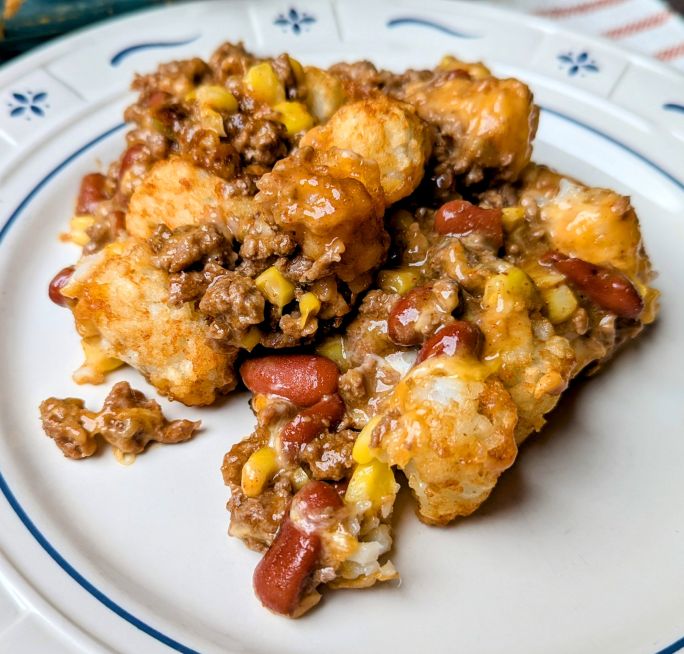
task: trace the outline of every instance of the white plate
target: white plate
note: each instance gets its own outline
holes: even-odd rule
[[[360,652],[670,653],[684,647],[684,417],[682,361],[684,349],[684,256],[684,78],[662,66],[590,38],[566,33],[550,24],[477,5],[435,1],[297,3],[292,14],[288,3],[199,2],[135,15],[68,37],[0,70],[0,389],[0,578],[0,651],[5,652],[200,652]],[[108,454],[82,462],[67,461],[41,431],[36,407],[47,395],[81,395],[97,406],[107,388],[73,386],[69,376],[81,358],[71,316],[48,301],[45,287],[54,272],[74,259],[78,252],[56,239],[68,219],[81,175],[112,160],[123,147],[122,109],[132,99],[126,90],[133,72],[147,70],[160,61],[197,54],[206,57],[223,39],[242,40],[260,53],[290,52],[303,61],[324,64],[341,59],[369,58],[387,67],[433,66],[444,52],[486,61],[499,74],[517,76],[531,84],[543,111],[534,157],[592,184],[610,186],[633,197],[664,296],[659,324],[620,355],[605,373],[573,389],[540,437],[533,438],[480,513],[448,529],[419,525],[405,496],[397,509],[395,562],[403,575],[402,586],[327,593],[319,609],[298,622],[269,615],[252,596],[251,575],[258,556],[227,535],[227,493],[218,470],[225,451],[252,428],[245,396],[234,396],[217,408],[198,411],[164,403],[172,416],[201,417],[207,429],[189,444],[153,448],[127,469]],[[151,391],[135,371],[115,374]]]

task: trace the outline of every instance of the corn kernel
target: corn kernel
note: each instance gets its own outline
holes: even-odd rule
[[[565,321],[574,313],[578,306],[577,300],[573,292],[567,285],[563,284],[555,288],[546,289],[541,291],[541,294],[546,306],[546,311],[551,323],[557,324]]]
[[[285,100],[285,93],[283,85],[279,79],[271,65],[267,62],[263,62],[252,67],[247,71],[245,81],[250,94],[257,100],[273,106]]]
[[[380,421],[380,416],[375,416],[366,424],[357,437],[352,450],[352,457],[355,462],[361,464],[369,464],[373,459],[377,459],[382,450],[371,446],[371,437],[374,430]]]
[[[348,366],[344,342],[341,336],[332,336],[321,342],[316,349],[317,353],[332,360],[342,370],[346,370]]]
[[[295,288],[294,284],[284,277],[278,269],[272,266],[259,275],[255,280],[255,284],[268,301],[277,307],[282,308],[294,299],[294,292]]]
[[[301,316],[300,323],[301,329],[305,326],[309,316],[316,316],[320,310],[321,304],[317,296],[311,292],[307,292],[300,297],[299,302],[299,308]]]
[[[511,309],[511,304],[520,300],[527,302],[532,298],[534,291],[534,286],[531,280],[527,274],[519,268],[515,267],[511,267],[507,272],[496,275],[489,279],[485,286],[483,297],[483,303],[486,308],[496,308],[497,311],[503,312]]]
[[[379,272],[378,281],[380,288],[387,292],[397,293],[401,295],[405,294],[416,286],[420,279],[420,275],[416,270],[406,269],[398,270],[383,270]]]
[[[216,132],[219,136],[223,137],[226,136],[225,128],[223,118],[221,114],[213,109],[205,106],[200,107],[200,124],[204,129]]]
[[[240,347],[246,350],[251,352],[260,342],[261,338],[261,332],[258,327],[252,326],[242,337],[240,341]]]
[[[565,281],[565,277],[556,271],[554,269],[542,266],[535,262],[533,262],[526,266],[525,271],[531,278],[538,289],[542,290],[557,286]]]
[[[292,481],[296,489],[299,490],[310,480],[308,475],[301,467],[297,467],[292,473]]]
[[[370,502],[372,509],[377,510],[382,504],[385,497],[392,496],[396,493],[396,485],[393,473],[388,464],[374,459],[370,463],[357,465],[353,473],[345,494],[345,501],[350,503],[363,502]]]
[[[252,453],[242,468],[241,479],[241,488],[248,497],[255,497],[259,495],[270,481],[279,469],[275,450],[267,446],[259,449]]]
[[[237,101],[233,94],[224,87],[217,85],[201,85],[192,94],[194,99],[202,105],[218,111],[224,111],[230,113],[237,111],[238,107]]]
[[[511,231],[525,219],[525,211],[523,207],[519,206],[507,207],[502,209],[502,221],[504,229],[509,232]]]
[[[281,102],[275,105],[274,109],[280,114],[279,121],[284,124],[289,135],[293,135],[309,129],[313,126],[314,122],[313,118],[304,105],[300,102],[288,101],[286,102]]]
[[[89,337],[82,339],[81,344],[84,352],[86,365],[93,369],[94,371],[104,373],[114,370],[122,366],[124,362],[116,358],[107,356],[103,351],[101,345],[100,337]]]
[[[74,215],[70,221],[68,234],[66,235],[69,240],[78,245],[83,246],[89,242],[90,238],[85,231],[92,226],[94,222],[94,217],[87,215]]]

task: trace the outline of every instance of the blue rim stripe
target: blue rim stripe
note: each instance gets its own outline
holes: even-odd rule
[[[139,51],[151,49],[177,47],[189,44],[199,39],[200,35],[197,35],[192,37],[184,39],[185,40],[142,43],[127,47],[113,55],[110,61],[110,65],[114,67],[118,66],[125,58]]]
[[[422,18],[409,16],[407,17],[400,17],[388,20],[386,26],[389,28],[399,27],[405,25],[414,25],[431,28],[457,38],[468,39],[477,39],[482,38],[481,35],[462,32],[456,30],[446,25],[430,20]]]
[[[198,652],[176,641],[150,626],[127,611],[111,599],[86,579],[70,564],[63,557],[52,545],[32,521],[22,507],[8,486],[0,471],[0,490],[20,520],[34,538],[45,551],[55,562],[63,570],[78,584],[106,607],[143,632],[171,648],[184,654],[199,654]],[[52,179],[70,163],[96,144],[124,128],[126,123],[120,123],[89,141],[70,155],[43,177],[23,199],[0,230],[0,243],[12,225],[27,206],[45,186]]]
[[[72,579],[106,607],[143,632],[176,651],[186,654],[199,654],[197,651],[185,646],[151,627],[122,608],[98,589],[73,568],[50,543],[30,519],[10,489],[0,471],[0,490],[20,520],[43,549]],[[70,163],[87,150],[109,136],[124,128],[125,123],[120,123],[91,140],[70,155],[42,178],[20,203],[0,230],[0,242],[21,213],[45,185]],[[555,110],[542,107],[542,110],[584,128],[623,149],[663,175],[680,189],[684,190],[684,183],[644,155],[614,138],[581,121]],[[674,654],[684,648],[684,637],[665,648],[655,654]]]

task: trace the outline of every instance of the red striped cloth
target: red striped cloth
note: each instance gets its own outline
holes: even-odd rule
[[[494,4],[510,7],[557,21],[564,26],[572,30],[598,35],[615,41],[626,47],[654,57],[684,70],[684,19],[669,9],[665,1],[659,0],[489,0]]]

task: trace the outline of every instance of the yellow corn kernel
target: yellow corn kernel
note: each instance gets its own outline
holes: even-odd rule
[[[299,308],[301,316],[300,323],[300,327],[304,327],[310,315],[311,316],[316,316],[320,310],[321,304],[317,296],[311,292],[307,292],[300,297],[299,302]]]
[[[317,353],[332,360],[342,370],[346,370],[348,365],[343,338],[340,336],[332,336],[321,342],[316,349]]]
[[[420,280],[420,276],[418,271],[410,269],[401,269],[397,270],[380,270],[378,277],[378,282],[381,289],[387,292],[397,293],[401,295],[405,294],[416,286]]]
[[[241,479],[241,486],[244,493],[249,497],[255,497],[259,495],[270,481],[279,469],[275,450],[267,446],[259,449],[252,453],[242,468]]]
[[[117,369],[125,363],[119,359],[106,355],[102,349],[99,337],[82,338],[81,344],[85,357],[85,364],[96,372],[105,373]]]
[[[497,311],[502,312],[512,309],[511,304],[521,300],[525,303],[532,298],[534,291],[534,286],[531,280],[527,274],[519,268],[513,266],[505,272],[494,276],[488,280],[485,286],[483,297],[483,305],[487,308],[496,308]]]
[[[222,137],[226,136],[225,128],[223,118],[221,114],[213,109],[202,105],[199,111],[200,115],[200,124],[204,129],[213,131]]]
[[[240,341],[240,347],[246,350],[251,352],[260,342],[261,338],[261,332],[258,327],[252,326],[242,337]]]
[[[384,498],[396,494],[396,485],[393,473],[388,464],[374,459],[370,463],[357,465],[353,473],[345,494],[345,501],[350,503],[363,502],[370,502],[372,509],[376,510],[382,505]]]
[[[366,424],[357,437],[352,450],[352,457],[355,462],[359,464],[369,464],[373,459],[377,459],[382,450],[371,446],[371,437],[374,430],[381,420],[380,416],[375,416]]]
[[[217,85],[201,85],[191,93],[192,99],[196,100],[202,105],[218,111],[224,111],[230,113],[237,111],[238,107],[237,101],[233,94],[224,87]]]
[[[276,104],[273,108],[280,114],[279,121],[284,124],[289,135],[293,135],[309,129],[313,126],[314,122],[313,118],[304,105],[301,102],[287,101]]]
[[[67,235],[68,239],[69,240],[78,245],[83,246],[89,242],[90,238],[85,231],[92,226],[94,222],[94,217],[87,215],[74,215],[70,221],[69,226],[69,231]]]
[[[515,206],[513,207],[507,207],[502,209],[502,221],[504,229],[509,232],[511,231],[525,219],[525,209],[521,206]]]
[[[272,266],[259,275],[255,280],[255,284],[268,301],[277,307],[282,308],[294,299],[294,292],[295,288],[294,284],[284,277],[282,273],[276,268]]]
[[[126,244],[121,241],[115,241],[108,244],[102,249],[109,254],[118,256],[123,254],[126,248]]]
[[[298,84],[303,83],[305,79],[304,70],[300,62],[292,57],[288,55],[288,59],[293,73]]]
[[[285,93],[283,85],[271,65],[267,61],[253,66],[247,71],[245,79],[247,87],[251,95],[257,100],[273,106],[285,100]]]
[[[292,481],[296,489],[300,490],[310,479],[306,472],[301,467],[297,467],[292,473]]]
[[[555,288],[546,289],[541,291],[541,294],[546,306],[546,311],[550,321],[554,324],[558,324],[565,321],[574,313],[578,306],[578,302],[573,292],[567,285],[563,284]]]
[[[548,267],[542,266],[535,262],[533,262],[525,267],[525,271],[531,278],[538,289],[542,290],[557,286],[565,281],[565,277],[553,269]]]

